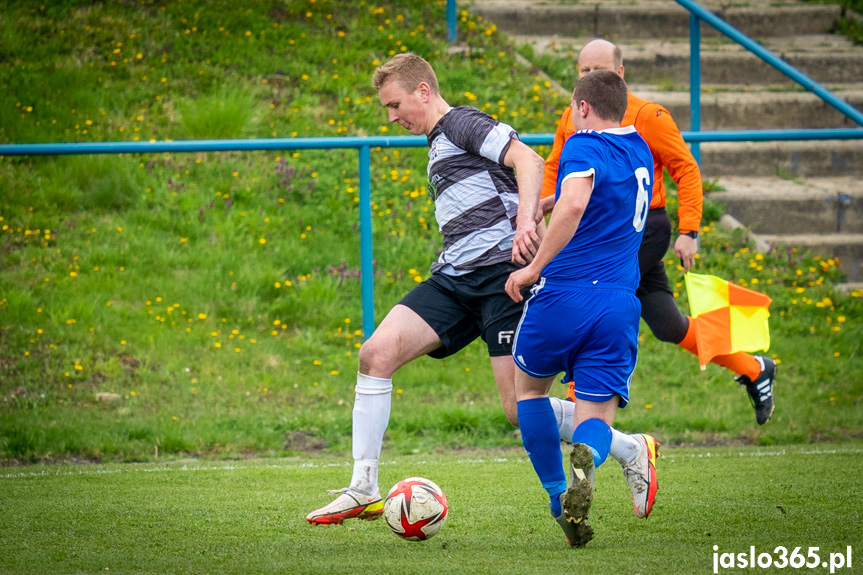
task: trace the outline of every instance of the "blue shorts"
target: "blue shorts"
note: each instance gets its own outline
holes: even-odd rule
[[[513,354],[516,365],[526,373],[537,378],[547,378],[564,371],[564,382],[575,381],[575,396],[581,400],[598,402],[610,400],[616,395],[620,397],[620,408],[625,407],[629,398],[629,387],[637,360],[637,344],[641,306],[632,289],[580,286],[551,282],[543,278],[531,291],[532,295],[527,301],[516,333]]]

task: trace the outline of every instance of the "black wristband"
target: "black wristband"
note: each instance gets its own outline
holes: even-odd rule
[[[680,234],[683,235],[690,237],[694,239],[698,239],[699,233],[695,231],[691,231],[689,232],[684,232]]]

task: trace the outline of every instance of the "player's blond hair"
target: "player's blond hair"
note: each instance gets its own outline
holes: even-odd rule
[[[399,86],[408,92],[414,92],[420,83],[424,82],[428,84],[433,94],[440,94],[438,82],[434,70],[426,60],[415,54],[407,52],[396,55],[376,70],[373,75],[372,82],[375,89],[379,92],[387,81],[392,80],[397,82]]]

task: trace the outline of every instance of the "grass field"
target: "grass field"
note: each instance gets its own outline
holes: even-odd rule
[[[754,448],[666,449],[659,460],[660,488],[653,514],[646,520],[636,520],[619,466],[613,460],[599,468],[591,521],[597,536],[585,549],[569,549],[557,524],[546,514],[547,499],[523,450],[417,455],[385,453],[380,478],[385,487],[407,476],[426,476],[437,482],[447,494],[451,512],[440,534],[425,542],[404,542],[390,532],[384,521],[350,521],[340,526],[309,526],[303,518],[308,511],[329,499],[324,489],[342,487],[349,472],[345,461],[324,457],[215,462],[193,460],[154,464],[29,466],[0,471],[0,572],[20,574],[63,573],[352,573],[422,574],[429,573],[589,573],[622,574],[713,573],[714,545],[720,553],[769,553],[779,561],[779,545],[806,555],[812,546],[823,560],[852,546],[852,568],[836,569],[836,573],[861,573],[863,530],[863,490],[856,473],[863,465],[863,451],[858,444]],[[831,572],[822,566],[812,569],[719,569],[729,573]]]

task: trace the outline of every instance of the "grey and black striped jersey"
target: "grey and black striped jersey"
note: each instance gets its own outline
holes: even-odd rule
[[[456,107],[449,110],[434,127],[428,137],[430,147],[428,168],[429,194],[435,204],[435,214],[443,241],[443,250],[430,271],[459,276],[480,267],[510,260],[519,198],[515,171],[502,163],[512,140],[519,137],[513,128],[472,107]]]

